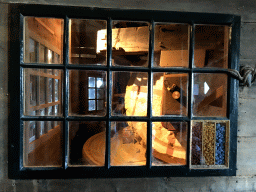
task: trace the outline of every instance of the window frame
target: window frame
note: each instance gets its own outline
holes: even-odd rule
[[[232,34],[229,52],[228,68],[239,70],[239,64],[240,30],[241,20],[240,16],[225,14],[180,12],[145,10],[130,10],[81,7],[74,7],[46,5],[9,4],[9,77],[8,81],[9,87],[9,100],[10,106],[9,110],[8,135],[8,159],[9,165],[8,170],[9,178],[16,179],[39,179],[62,178],[74,178],[141,177],[200,176],[236,176],[237,128],[238,104],[238,81],[228,76],[227,114],[227,118],[207,117],[193,117],[192,112],[192,73],[228,73],[228,69],[200,68],[192,68],[193,64],[195,39],[195,24],[205,24],[228,25],[232,26]],[[68,32],[69,18],[90,19],[95,19],[106,20],[108,33],[107,38],[107,65],[97,67],[98,70],[103,70],[107,71],[107,82],[111,82],[111,71],[144,71],[150,74],[153,72],[184,72],[189,74],[188,105],[188,117],[152,117],[151,102],[152,87],[148,85],[148,113],[147,117],[121,117],[111,116],[111,91],[107,89],[107,109],[105,117],[72,117],[68,116],[68,69],[82,69],[95,70],[95,66],[90,66],[68,65],[68,45],[69,39]],[[152,142],[150,138],[152,137],[152,121],[188,121],[188,127],[187,165],[183,166],[151,166],[151,153],[147,153],[147,166],[132,166],[110,167],[110,125],[111,121],[126,121],[146,121],[148,126],[147,133],[148,137],[147,142],[147,150],[152,152]],[[230,120],[230,136],[229,165],[229,169],[202,169],[198,170],[189,168],[190,155],[189,146],[190,141],[189,137],[190,133],[191,120]],[[23,109],[24,87],[22,79],[23,75],[23,68],[36,68],[34,67],[50,69],[64,69],[63,77],[63,99],[63,117],[40,116],[36,117],[23,115]],[[62,60],[64,64],[24,64],[23,57],[24,53],[23,42],[23,16],[49,17],[64,18],[63,56]],[[23,121],[34,121],[36,120],[54,121],[58,120],[63,122],[63,150],[62,167],[23,167]],[[111,20],[145,21],[152,24],[150,28],[149,63],[148,68],[134,67],[135,68],[111,66],[112,45],[111,38]],[[96,121],[106,121],[106,163],[104,167],[82,167],[68,166],[68,121],[75,121],[73,120]],[[189,56],[189,68],[183,68],[157,69],[153,67],[154,30],[155,22],[167,23],[186,23],[191,25]],[[148,75],[148,82],[152,82],[152,76]]]

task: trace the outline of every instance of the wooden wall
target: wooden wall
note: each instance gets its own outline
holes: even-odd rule
[[[53,4],[100,7],[121,8],[152,9],[160,10],[201,12],[238,14],[242,16],[241,39],[240,64],[247,64],[254,66],[256,62],[256,1],[232,0],[168,0],[103,0],[99,1],[83,0],[53,0],[49,1],[39,0],[1,0],[0,9],[0,100],[0,191],[98,191],[194,191],[256,191],[256,146],[255,148],[256,140],[256,85],[250,88],[239,88],[239,111],[238,132],[237,165],[237,177],[214,177],[192,178],[147,178],[125,179],[88,179],[66,180],[39,180],[15,181],[7,179],[7,132],[8,126],[7,122],[8,114],[8,91],[7,87],[8,81],[8,64],[7,57],[8,49],[7,45],[8,35],[7,26],[8,22],[7,15],[7,4],[2,3],[12,3],[16,2],[27,3]]]

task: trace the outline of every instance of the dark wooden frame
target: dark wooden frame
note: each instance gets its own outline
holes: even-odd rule
[[[9,113],[8,158],[9,166],[8,168],[9,178],[16,179],[82,178],[119,177],[162,177],[181,176],[185,177],[190,176],[236,176],[237,126],[238,100],[238,81],[229,76],[228,81],[228,101],[227,118],[201,117],[193,117],[191,99],[188,102],[188,117],[152,117],[151,102],[152,87],[148,85],[148,112],[146,117],[121,117],[111,116],[111,91],[107,88],[107,112],[105,117],[80,117],[68,116],[68,69],[82,69],[95,70],[95,66],[83,65],[68,65],[68,42],[69,37],[68,32],[69,18],[96,19],[107,20],[108,35],[107,54],[107,66],[97,66],[97,70],[103,70],[107,72],[107,82],[110,87],[112,80],[111,71],[143,71],[149,73],[148,82],[152,81],[151,72],[185,72],[189,74],[189,89],[188,98],[191,98],[192,84],[192,72],[203,73],[207,72],[218,73],[228,73],[228,69],[192,68],[193,64],[195,39],[194,35],[195,29],[195,24],[223,24],[232,26],[232,33],[231,44],[229,52],[229,68],[238,70],[239,66],[240,28],[241,22],[240,16],[220,14],[178,12],[143,10],[130,10],[76,7],[39,5],[9,4],[9,77],[8,81],[9,87],[9,100],[10,106]],[[152,121],[187,121],[190,128],[190,120],[217,120],[230,120],[230,156],[228,169],[216,169],[194,170],[189,168],[189,162],[184,166],[166,166],[160,167],[151,165],[151,156],[149,152],[152,151]],[[192,27],[190,41],[189,68],[176,68],[162,69],[153,67],[154,30],[150,31],[149,60],[149,68],[133,67],[134,68],[111,66],[111,57],[112,53],[111,46],[111,32],[112,20],[124,20],[145,21],[151,23],[152,30],[157,22],[189,23]],[[47,116],[43,117],[23,116],[23,97],[22,68],[39,68],[64,69],[63,90],[63,117],[53,117]],[[55,17],[64,19],[64,31],[63,64],[25,64],[23,61],[23,16],[51,17]],[[63,122],[63,136],[64,140],[63,153],[63,162],[62,167],[23,167],[23,121],[32,121],[34,120],[41,120],[54,121],[58,120]],[[68,122],[73,120],[94,121],[106,121],[106,155],[104,167],[68,167]],[[147,122],[148,128],[147,133],[148,137],[147,142],[148,149],[146,166],[110,167],[110,125],[111,121],[127,121],[143,121]],[[189,161],[189,149],[187,155],[187,161]],[[188,130],[188,137],[191,132]]]

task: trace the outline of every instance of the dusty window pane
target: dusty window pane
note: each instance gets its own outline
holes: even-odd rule
[[[97,110],[103,110],[103,100],[97,100]]]
[[[157,24],[155,27],[155,33],[154,56],[154,66],[161,67],[188,67],[189,65],[189,44],[190,30],[190,26],[186,24]]]
[[[88,99],[95,99],[95,89],[90,89],[92,88],[88,89],[88,96],[89,94]]]
[[[112,64],[122,66],[141,66],[148,67],[148,61],[149,39],[149,23],[140,22],[126,21],[113,21],[112,38]],[[104,31],[105,35],[107,33]]]
[[[208,73],[208,74],[195,73],[193,76],[193,115],[196,116],[209,116],[226,117],[227,115],[227,76],[228,75],[219,73],[217,74],[212,74]]]
[[[104,86],[103,78],[97,78],[97,88],[103,88]]]
[[[106,36],[102,33],[102,31],[106,31],[107,26],[107,22],[102,20],[95,20],[75,19],[71,19],[70,22],[71,23],[70,28],[70,35],[71,33],[70,42],[70,52],[69,59],[71,64],[83,64],[102,65],[106,65],[106,48],[107,40]]]
[[[147,114],[147,82],[148,74],[144,72],[113,72],[113,85],[112,90],[113,88],[112,103],[112,114],[114,115],[131,116],[146,116]]]
[[[97,99],[103,99],[104,97],[104,89],[97,89]]]
[[[24,27],[25,31],[24,30],[25,47],[24,62],[29,63],[37,63],[37,62],[50,64],[52,63],[59,64],[62,62],[61,60],[63,45],[63,19],[49,18],[29,17],[25,17],[25,23]]]
[[[187,116],[187,112],[188,92],[188,74],[183,73],[177,74],[179,73],[153,73],[153,98],[152,113],[154,116],[171,115]]]
[[[37,48],[38,50],[38,45],[33,39],[29,38],[29,49],[28,47],[29,51],[29,57],[30,57],[29,59],[31,63],[33,63],[37,62],[37,56],[38,52]]]
[[[92,111],[96,109],[96,107],[95,100],[89,100],[88,103],[89,107],[88,108],[89,111]]]
[[[89,82],[88,83],[89,87],[95,87],[95,77],[90,77],[88,78]]]
[[[69,98],[70,105],[69,106],[69,115],[89,115],[104,116],[106,112],[106,107],[104,104],[106,101],[106,91],[107,87],[106,82],[106,71],[86,70],[69,70],[69,81],[70,85]]]
[[[111,162],[110,162],[112,166],[137,166],[146,165],[147,133],[147,123],[145,122],[112,122],[111,125],[111,149],[110,158]]]
[[[51,103],[53,99],[53,78],[47,78],[48,80],[48,86],[49,90],[48,97],[48,102]]]
[[[54,70],[58,72],[58,76],[52,74],[52,70],[48,69],[39,69],[25,68],[24,70],[23,68],[24,76],[24,115],[33,116],[40,116],[55,115],[48,112],[50,106],[51,107],[62,104],[62,100],[61,96],[62,90],[62,70]],[[62,115],[61,110],[57,115]],[[45,112],[43,114],[40,110]],[[55,102],[53,101],[55,97]]]
[[[230,27],[228,26],[210,25],[196,25],[195,30],[195,44],[194,63],[195,67],[201,67],[199,68],[207,67],[228,68],[228,54],[230,39]]]
[[[105,142],[106,132],[106,124],[107,123],[98,121],[99,122],[93,121],[88,122],[84,121],[71,121],[73,122],[69,122],[69,164],[72,165],[96,166],[104,166],[105,164],[105,150],[106,146]]]
[[[46,78],[42,76],[40,76],[40,80],[39,85],[40,83],[39,88],[40,102],[40,104],[45,104],[46,100]]]
[[[56,122],[57,124],[55,127],[51,121],[24,121],[24,146],[23,150],[24,158],[24,166],[58,166],[56,167],[62,166],[62,139],[63,141],[62,134],[62,122]]]
[[[52,112],[53,114],[53,107],[51,105],[48,109],[48,116],[53,115]]]
[[[155,165],[184,165],[186,164],[186,160],[187,152],[186,154],[187,144],[187,123],[183,122],[153,122],[152,137],[152,141],[153,155],[152,164]]]

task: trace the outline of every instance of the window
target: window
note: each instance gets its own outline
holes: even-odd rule
[[[238,69],[240,17],[233,15],[133,10],[114,10],[94,8],[12,4],[10,8],[10,38],[9,77],[10,103],[9,126],[9,178],[70,178],[93,177],[134,177],[157,176],[230,176],[236,174],[236,145],[238,82],[229,75],[228,68]]]

